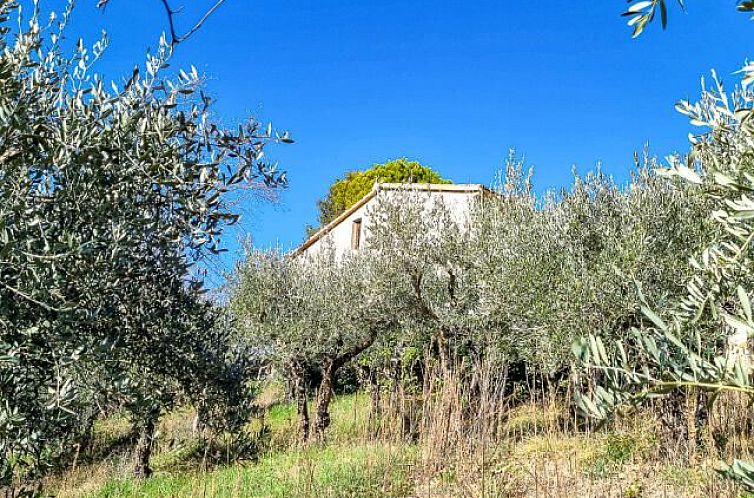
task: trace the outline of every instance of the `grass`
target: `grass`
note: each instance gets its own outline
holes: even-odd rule
[[[342,444],[367,439],[369,422],[368,418],[369,402],[368,395],[361,393],[334,397],[330,410],[332,425],[328,430],[328,441],[333,444]],[[269,428],[270,438],[270,449],[281,450],[295,445],[298,436],[297,431],[297,419],[295,405],[287,403],[278,403],[270,405],[263,418],[253,421],[251,425],[252,430],[258,431],[263,423]]]
[[[416,453],[412,447],[397,447],[381,444],[364,444],[366,445],[314,447],[283,452],[264,457],[254,464],[244,466],[237,465],[205,473],[187,473],[158,475],[142,483],[129,479],[123,479],[109,482],[100,490],[88,496],[100,498],[201,496],[226,497],[351,497],[394,497],[407,496],[411,488],[410,470]]]
[[[368,411],[368,397],[363,394],[335,397],[331,409],[333,424],[329,429],[327,446],[296,447],[296,414],[294,405],[269,401],[263,418],[254,420],[248,429],[258,432],[263,423],[268,429],[264,452],[257,460],[206,471],[197,469],[202,450],[201,441],[191,434],[191,412],[183,408],[162,418],[152,464],[155,474],[144,482],[135,481],[128,476],[131,462],[127,448],[114,445],[128,436],[131,426],[123,416],[115,415],[96,424],[95,443],[99,448],[109,448],[113,451],[100,452],[100,461],[82,463],[49,484],[60,498],[102,497],[245,496],[251,497],[358,496],[405,496],[412,487],[411,473],[415,464],[417,452],[415,446],[376,441],[367,437]]]
[[[365,393],[335,397],[331,411],[333,425],[329,428],[326,446],[311,445],[304,448],[296,445],[296,407],[276,400],[274,394],[267,394],[265,415],[250,424],[250,431],[259,432],[263,424],[267,428],[256,459],[203,471],[200,465],[201,443],[191,432],[192,412],[183,408],[163,418],[153,458],[154,476],[141,483],[130,478],[131,457],[129,444],[123,444],[131,429],[127,420],[116,415],[98,423],[95,429],[96,459],[82,460],[78,466],[52,481],[48,489],[61,498],[200,497],[415,497],[420,498],[481,497],[526,498],[569,496],[589,498],[715,497],[738,498],[745,495],[715,475],[714,469],[718,456],[709,453],[702,463],[689,469],[682,460],[662,459],[654,419],[638,417],[609,431],[585,432],[568,428],[567,409],[557,404],[530,403],[500,412],[500,425],[484,445],[469,439],[449,439],[440,431],[431,432],[429,438],[403,439],[390,432],[377,437],[369,419],[370,399]]]

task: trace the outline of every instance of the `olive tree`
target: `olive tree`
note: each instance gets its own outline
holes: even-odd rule
[[[692,150],[685,161],[678,157],[672,157],[664,175],[698,187],[709,203],[709,216],[719,228],[690,262],[695,274],[687,280],[686,297],[670,301],[663,306],[652,306],[640,295],[644,321],[632,330],[632,336],[624,341],[603,341],[600,336],[590,335],[574,343],[574,352],[586,368],[599,372],[602,381],[590,395],[582,395],[578,401],[580,408],[588,415],[604,420],[611,417],[620,405],[641,403],[648,398],[690,388],[708,391],[712,402],[721,392],[734,391],[750,398],[754,396],[748,354],[748,343],[753,331],[750,305],[751,271],[751,178],[752,93],[749,87],[754,80],[754,66],[747,64],[742,70],[742,87],[731,94],[726,92],[714,72],[712,89],[703,88],[702,99],[694,104],[682,100],[677,106],[678,110],[689,117],[692,124],[705,129],[698,137],[690,135]],[[627,12],[637,37],[659,10],[664,27],[667,21],[667,8],[664,0],[633,2]],[[754,491],[754,465],[736,459],[731,466],[723,464],[721,472]],[[739,1],[737,10],[747,12],[754,10],[754,2]]]
[[[407,186],[406,190],[388,191],[378,197],[378,203],[370,212],[370,224],[365,242],[368,251],[377,260],[383,261],[385,278],[392,290],[393,311],[403,330],[426,336],[438,353],[442,371],[448,374],[453,367],[454,352],[468,337],[469,328],[474,318],[473,310],[481,289],[474,282],[468,269],[475,254],[468,250],[470,233],[463,219],[453,214],[440,195]]]
[[[356,254],[337,259],[330,247],[316,254],[289,258],[275,251],[251,250],[234,274],[231,293],[231,307],[241,327],[262,355],[269,357],[293,387],[299,419],[300,436],[303,441],[309,439],[310,428],[306,372],[313,368],[318,374],[314,427],[316,437],[321,441],[330,422],[329,408],[335,376],[340,368],[369,348],[379,336],[392,327],[394,320],[386,308],[389,303],[385,285],[380,285],[380,261]]]
[[[573,340],[582,335],[596,332],[614,338],[623,337],[639,318],[638,289],[643,289],[645,298],[653,304],[659,304],[682,294],[685,280],[691,274],[686,262],[703,244],[712,229],[705,215],[707,206],[703,198],[683,184],[665,182],[651,171],[654,161],[648,159],[646,164],[635,170],[628,184],[621,188],[600,173],[587,175],[583,181],[578,179],[571,190],[565,194],[558,208],[558,217],[555,224],[559,232],[557,238],[566,244],[562,249],[568,254],[568,263],[571,282],[552,299],[566,306],[552,316],[551,328],[560,327],[565,333],[558,340],[561,362],[570,363],[567,353]]]
[[[709,216],[720,228],[709,242],[691,261],[693,276],[688,279],[685,296],[660,308],[644,304],[642,308],[646,325],[634,328],[631,340],[616,342],[613,352],[600,336],[590,335],[574,345],[574,350],[584,365],[601,373],[603,381],[592,394],[582,396],[578,402],[584,413],[605,420],[621,405],[640,403],[649,397],[686,388],[701,389],[710,393],[713,400],[722,392],[733,391],[754,398],[748,352],[749,339],[754,331],[750,299],[754,273],[751,243],[754,237],[752,190],[752,174],[751,145],[754,132],[751,107],[754,94],[746,85],[729,95],[715,78],[714,86],[704,91],[698,103],[681,102],[678,107],[694,124],[705,128],[700,135],[692,137],[692,152],[685,162],[673,157],[664,174],[696,186],[706,196],[711,206]],[[722,472],[754,490],[754,465],[736,460],[731,466],[723,465]]]
[[[162,76],[171,53],[170,44],[163,39],[157,51],[123,83],[107,85],[92,69],[107,46],[104,38],[88,50],[81,41],[71,56],[60,45],[71,8],[43,25],[38,8],[23,19],[16,3],[4,2],[0,10],[0,250],[0,486],[15,486],[25,492],[36,492],[38,478],[79,439],[91,416],[95,396],[132,392],[132,410],[147,439],[161,410],[166,406],[162,393],[198,369],[190,349],[201,346],[199,324],[209,324],[196,264],[217,251],[223,228],[238,218],[227,202],[229,192],[239,188],[280,185],[280,174],[262,161],[264,145],[271,141],[290,141],[252,120],[233,131],[218,126],[210,120],[211,99],[201,92],[201,79],[194,68],[168,79]],[[112,382],[101,382],[90,374],[93,364],[109,371]],[[26,27],[10,36],[11,24]]]
[[[575,338],[597,330],[616,338],[625,334],[639,314],[635,281],[644,287],[645,298],[656,304],[681,293],[689,270],[685,261],[702,243],[710,227],[704,216],[707,201],[683,184],[670,184],[651,173],[652,160],[648,158],[623,189],[599,171],[575,179],[572,187],[557,194],[534,195],[530,174],[513,153],[497,187],[473,200],[467,213],[451,210],[439,195],[409,188],[380,196],[370,215],[370,224],[365,245],[375,258],[383,259],[395,300],[392,307],[401,326],[403,342],[430,345],[437,353],[444,373],[465,354],[475,359],[496,357],[504,368],[515,362],[548,376],[566,373],[571,366],[570,346]]]

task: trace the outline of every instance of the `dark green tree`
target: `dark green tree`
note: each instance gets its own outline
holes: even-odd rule
[[[381,164],[376,164],[366,170],[348,172],[344,178],[336,180],[330,187],[325,198],[318,201],[319,219],[320,226],[324,226],[350,207],[370,191],[376,182],[393,183],[418,183],[447,184],[452,182],[441,177],[439,173],[415,161],[411,161],[406,158],[400,158]],[[310,235],[315,229],[307,229]]]

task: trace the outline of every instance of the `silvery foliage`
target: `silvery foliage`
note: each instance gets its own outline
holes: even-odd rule
[[[556,249],[560,244],[553,229],[553,207],[558,205],[552,197],[541,203],[534,194],[531,182],[532,170],[525,171],[523,165],[512,153],[509,158],[505,173],[499,180],[495,190],[497,195],[483,199],[475,209],[473,220],[473,244],[476,262],[472,266],[476,285],[480,290],[477,315],[480,321],[476,330],[477,339],[489,353],[494,351],[496,356],[505,361],[522,361],[538,368],[551,362],[553,351],[550,333],[541,319],[548,313],[543,307],[553,285],[560,281],[559,272],[562,265],[561,258],[566,252]]]
[[[275,251],[251,250],[233,277],[231,306],[242,329],[257,347],[259,354],[273,360],[280,372],[293,380],[302,369],[314,367],[322,372],[333,360],[376,340],[379,346],[401,356],[401,349],[435,350],[446,373],[466,357],[476,366],[481,359],[492,359],[501,363],[522,362],[549,375],[570,367],[570,346],[574,339],[594,329],[618,339],[640,318],[635,280],[641,283],[650,302],[661,304],[681,294],[690,272],[686,260],[709,232],[706,199],[682,182],[670,183],[650,173],[651,160],[637,170],[628,186],[620,188],[599,171],[577,179],[568,191],[537,198],[522,164],[512,154],[505,175],[494,193],[484,193],[472,202],[467,217],[436,194],[408,185],[404,191],[381,191],[369,212],[363,249],[337,260],[331,247],[292,260]],[[381,325],[378,334],[373,335],[375,324]]]
[[[709,228],[700,213],[704,212],[704,201],[683,185],[671,185],[652,175],[648,169],[653,160],[645,157],[645,162],[634,171],[628,184],[620,187],[598,170],[574,181],[572,187],[556,196],[546,197],[537,211],[532,233],[520,242],[510,271],[511,281],[520,269],[524,272],[517,281],[518,291],[509,294],[517,297],[518,316],[531,316],[529,329],[545,343],[533,349],[546,356],[542,365],[551,371],[566,368],[570,363],[569,352],[572,341],[585,333],[596,331],[611,337],[620,337],[637,319],[634,281],[640,282],[650,302],[661,303],[682,291],[684,282],[689,273],[685,260],[699,244]],[[527,295],[527,287],[535,291]],[[505,247],[504,240],[496,244]]]
[[[452,353],[460,350],[506,363],[521,362],[551,375],[571,365],[570,347],[574,339],[595,330],[618,339],[640,318],[635,281],[641,282],[649,302],[660,304],[682,293],[690,271],[685,261],[700,245],[710,228],[705,216],[707,201],[683,183],[670,183],[651,174],[649,157],[634,173],[629,184],[622,188],[598,171],[576,179],[569,190],[539,197],[532,191],[530,171],[512,154],[494,192],[482,195],[473,202],[468,220],[457,217],[439,195],[410,190],[385,196],[372,214],[368,244],[385,262],[396,300],[394,307],[403,333],[395,342],[417,344],[405,334],[450,347]]]
[[[622,15],[629,18],[627,25],[633,29],[633,38],[637,37],[643,32],[647,25],[656,19],[659,14],[663,30],[667,27],[668,19],[668,3],[677,3],[680,8],[685,11],[686,7],[685,0],[676,0],[676,2],[671,2],[671,0],[628,0],[629,5],[626,11]],[[737,0],[737,10],[741,12],[754,12],[754,1],[750,0]]]
[[[634,172],[629,183],[621,189],[599,172],[587,175],[583,181],[577,178],[571,190],[564,193],[552,210],[554,233],[551,238],[559,243],[552,250],[562,252],[552,258],[560,259],[560,276],[545,303],[551,310],[543,314],[543,321],[547,323],[558,347],[560,364],[569,363],[566,353],[573,340],[585,334],[597,332],[610,338],[620,338],[640,320],[636,281],[643,289],[647,300],[656,306],[683,293],[684,283],[690,273],[686,261],[703,242],[710,228],[703,215],[706,208],[705,200],[683,184],[672,184],[658,178],[648,170],[654,162],[645,158],[645,164]]]
[[[720,228],[713,240],[690,261],[695,274],[686,285],[686,297],[660,311],[646,304],[642,307],[649,327],[633,329],[631,343],[617,342],[613,352],[599,336],[591,335],[574,345],[574,350],[585,365],[601,373],[601,382],[590,396],[582,396],[578,404],[584,412],[600,419],[608,418],[621,404],[634,404],[679,388],[699,388],[711,393],[713,401],[721,392],[730,391],[754,398],[754,390],[748,346],[754,327],[750,299],[751,290],[754,285],[754,261],[751,244],[754,239],[754,162],[751,157],[754,146],[753,92],[748,85],[754,75],[749,68],[745,68],[744,85],[729,95],[713,73],[713,88],[704,88],[701,100],[697,103],[681,102],[677,109],[690,118],[692,124],[705,130],[698,136],[691,135],[692,151],[685,164],[677,158],[671,158],[669,167],[661,171],[664,176],[682,179],[702,191],[713,207],[708,215]],[[722,472],[750,489],[754,489],[754,467],[747,462],[736,461],[730,466],[723,464]]]
[[[430,344],[437,348],[443,369],[450,368],[454,350],[470,343],[472,326],[478,319],[476,314],[480,288],[476,286],[471,268],[477,253],[471,249],[473,236],[462,209],[455,210],[443,200],[442,195],[408,185],[402,190],[381,192],[370,212],[370,221],[366,244],[373,257],[383,261],[384,278],[392,295],[390,309],[400,327],[394,346],[400,348],[407,345]]]
[[[521,162],[511,155],[505,175],[495,193],[487,191],[477,196],[464,207],[453,206],[439,194],[411,188],[381,196],[371,216],[369,247],[385,261],[397,300],[395,310],[401,326],[401,334],[393,339],[394,347],[409,345],[431,345],[439,354],[441,362],[446,368],[459,361],[459,355],[470,355],[473,361],[485,357],[504,362],[522,360],[540,365],[548,345],[541,324],[535,316],[537,304],[533,302],[551,285],[545,266],[550,260],[550,225],[548,216],[539,206]]]
[[[37,480],[57,459],[72,450],[93,417],[96,404],[127,395],[135,415],[160,409],[178,384],[198,393],[197,383],[212,376],[204,367],[218,364],[201,355],[224,356],[201,338],[213,320],[211,305],[203,300],[194,264],[216,251],[223,227],[237,218],[224,202],[228,191],[243,185],[279,185],[280,175],[262,162],[262,147],[271,140],[289,141],[287,136],[276,137],[253,121],[232,132],[218,127],[209,120],[210,99],[199,92],[200,80],[195,68],[170,80],[161,76],[171,52],[164,39],[154,55],[122,85],[106,85],[91,69],[106,47],[105,37],[89,50],[80,41],[71,55],[64,54],[60,43],[72,8],[44,23],[36,5],[27,17],[13,1],[0,4],[0,340],[0,485],[31,493],[37,491]],[[228,332],[210,332],[214,339],[223,343]]]
[[[327,246],[315,254],[290,258],[276,250],[249,249],[243,262],[237,266],[230,283],[230,306],[234,313],[238,326],[258,349],[258,354],[272,360],[282,374],[291,375],[293,370],[311,367],[322,368],[324,364],[374,341],[375,325],[383,326],[390,314],[384,309],[386,292],[379,261],[367,257],[362,253],[351,253],[337,259],[332,246]]]

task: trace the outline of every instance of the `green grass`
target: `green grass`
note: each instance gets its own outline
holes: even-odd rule
[[[197,496],[228,497],[395,497],[410,495],[413,488],[411,474],[412,466],[416,456],[415,448],[410,446],[392,446],[381,444],[366,444],[355,446],[343,446],[313,447],[270,455],[253,464],[232,466],[205,473],[159,474],[142,483],[127,479],[112,481],[88,497],[99,498],[143,497],[147,498]]]
[[[363,440],[368,428],[369,398],[367,394],[359,393],[339,396],[333,399],[330,409],[332,424],[327,431],[328,442],[336,444]],[[280,450],[290,447],[298,440],[296,406],[287,402],[270,406],[262,421],[270,430],[270,449],[275,450]],[[252,423],[252,430],[259,430],[261,421],[257,420]],[[309,412],[313,411],[312,405]]]
[[[192,438],[187,429],[191,413],[171,414],[167,432],[180,433],[183,437],[178,445],[159,440],[152,462],[156,474],[144,482],[134,481],[127,473],[90,483],[89,492],[65,494],[95,498],[143,497],[148,498],[193,496],[224,497],[388,497],[411,496],[414,485],[413,467],[418,453],[415,446],[391,444],[371,441],[367,438],[369,399],[366,394],[337,396],[331,405],[332,425],[328,430],[328,444],[324,447],[313,445],[306,448],[297,447],[297,421],[295,405],[282,403],[271,404],[262,420],[255,420],[249,429],[257,432],[263,422],[268,429],[268,439],[258,460],[203,471],[197,470],[198,439]],[[117,418],[105,432],[119,434],[130,427]]]
[[[433,448],[431,439],[412,443],[375,439],[369,424],[370,397],[363,393],[336,397],[331,407],[332,426],[327,429],[327,445],[298,446],[295,406],[271,399],[263,420],[255,419],[249,427],[251,434],[259,434],[259,447],[240,463],[202,469],[206,452],[202,441],[191,433],[191,412],[182,408],[163,418],[152,461],[155,474],[145,482],[131,479],[132,444],[118,444],[130,431],[129,421],[117,415],[95,426],[96,439],[103,448],[101,460],[88,462],[59,478],[48,490],[59,498],[278,497],[306,498],[438,496],[536,496],[522,493],[534,490],[541,496],[608,496],[602,492],[619,485],[623,498],[653,497],[653,492],[666,486],[674,492],[663,496],[693,496],[697,489],[711,490],[708,496],[745,497],[740,492],[733,495],[712,471],[686,468],[680,461],[675,467],[656,459],[658,444],[651,425],[643,420],[629,426],[591,434],[560,432],[559,409],[550,407],[524,406],[512,410],[502,429],[503,437],[485,448],[484,466],[480,462],[480,450],[454,446]],[[479,482],[484,471],[487,494],[482,494]],[[267,430],[259,431],[263,422]]]
[[[638,451],[636,439],[629,435],[608,434],[604,443],[585,470],[589,474],[595,477],[606,477],[618,473],[622,466],[629,462]]]

